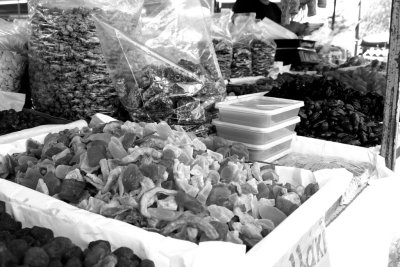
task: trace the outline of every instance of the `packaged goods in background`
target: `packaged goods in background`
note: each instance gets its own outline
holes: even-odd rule
[[[252,58],[251,43],[254,38],[253,32],[255,21],[255,13],[244,13],[242,14],[237,14],[234,19],[233,24],[231,27],[231,31],[233,42],[233,56],[231,68],[231,77],[233,78],[253,76],[252,67]]]
[[[211,36],[216,54],[217,56],[218,62],[222,75],[225,80],[230,78],[231,74],[231,69],[233,49],[232,37],[229,28],[229,24],[233,13],[229,10],[224,9],[219,13],[215,13],[212,15],[211,28]]]
[[[29,59],[30,85],[32,93],[32,102],[35,109],[53,115],[69,119],[88,118],[92,115],[99,112],[111,115],[116,115],[120,106],[114,84],[108,71],[95,23],[95,18],[110,24],[127,34],[133,34],[136,28],[143,1],[141,0],[129,1],[123,0],[108,2],[94,0],[88,1],[62,1],[33,0],[29,2],[32,33],[29,43]]]
[[[107,34],[102,34],[101,40],[103,48],[112,43],[119,43],[123,56],[123,64],[117,65],[110,61],[114,55],[107,55],[107,63],[116,82],[118,95],[125,108],[129,113],[132,120],[149,122],[165,120],[172,125],[179,124],[190,130],[196,130],[197,133],[207,131],[207,125],[217,113],[213,108],[214,103],[223,99],[225,92],[225,87],[205,19],[198,0],[177,1],[148,1],[144,3],[138,34],[129,36],[112,26],[101,23],[101,28]]]
[[[0,19],[0,91],[3,91],[16,93],[21,92],[21,82],[28,63],[27,52],[27,44],[29,36],[29,29],[27,21],[15,20],[13,23]]]
[[[254,76],[258,76],[260,75],[264,76],[268,76],[269,69],[273,66],[275,59],[276,50],[277,46],[273,39],[269,36],[268,28],[265,21],[260,21],[255,24],[254,31],[254,39],[251,43],[252,59],[252,71]]]

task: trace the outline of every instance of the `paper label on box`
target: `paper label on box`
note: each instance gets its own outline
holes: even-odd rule
[[[326,241],[325,230],[325,219],[321,218],[285,255],[273,267],[330,267],[329,257],[328,252]]]

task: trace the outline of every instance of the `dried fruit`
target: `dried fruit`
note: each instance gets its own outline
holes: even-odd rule
[[[80,199],[84,192],[84,191],[86,184],[85,182],[80,181],[72,179],[64,179],[61,185],[61,189],[58,195],[61,200],[68,201],[66,202],[77,204]]]
[[[281,211],[278,208],[269,206],[261,206],[259,209],[259,213],[262,219],[266,219],[270,220],[275,224],[273,225],[278,226],[285,218],[286,220],[287,215],[286,215]]]
[[[144,177],[141,171],[137,165],[135,164],[129,164],[122,172],[121,176],[122,178],[122,183],[124,187],[124,191],[128,193],[139,188],[142,181]]]
[[[50,241],[43,246],[43,248],[46,252],[50,259],[61,259],[61,258],[73,245],[70,239],[65,237],[56,237]]]
[[[55,176],[54,172],[47,172],[43,179],[49,191],[49,194],[52,196],[60,192],[61,190],[61,181]]]
[[[178,204],[186,209],[191,211],[195,214],[201,213],[204,209],[203,205],[195,198],[189,195],[182,191],[178,191],[177,195],[176,196],[176,200]]]
[[[9,250],[15,257],[17,261],[18,262],[22,262],[23,259],[26,251],[28,250],[29,246],[27,242],[25,240],[21,239],[14,239],[9,242],[7,246]]]
[[[50,261],[49,257],[44,249],[40,247],[30,247],[26,252],[24,258],[24,264],[34,267],[41,267],[46,266],[48,265]]]
[[[229,190],[228,186],[222,184],[220,185],[213,186],[213,189],[212,189],[208,198],[206,202],[207,206],[214,204],[220,206],[222,206],[225,202],[229,200],[229,196],[231,195],[231,191]]]
[[[89,144],[87,149],[88,163],[90,167],[94,167],[98,166],[101,159],[107,158],[106,147],[106,143],[104,141],[96,140],[94,141],[93,141]]]
[[[210,216],[222,223],[228,223],[234,217],[234,213],[230,210],[222,206],[218,206],[213,204],[214,205],[209,205],[207,208],[210,213]]]

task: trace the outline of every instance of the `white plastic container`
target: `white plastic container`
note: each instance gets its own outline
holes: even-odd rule
[[[288,120],[298,115],[299,109],[304,106],[304,102],[300,101],[278,98],[267,97],[263,95],[266,93],[256,93],[242,96],[222,102],[217,103],[215,107],[219,109],[219,119],[224,122],[262,128],[270,127]]]
[[[259,161],[272,162],[290,153],[291,151],[291,145],[292,141],[297,134],[291,134],[291,135],[284,137],[273,142],[271,142],[265,145],[255,145],[243,143],[248,148],[249,152],[249,156],[250,160],[255,161]]]
[[[213,120],[213,124],[216,126],[218,135],[228,140],[256,145],[266,145],[274,141],[286,136],[293,135],[295,127],[298,122],[300,122],[300,118],[298,116],[284,122],[271,127],[263,128],[259,128],[236,124],[229,123],[218,120]]]

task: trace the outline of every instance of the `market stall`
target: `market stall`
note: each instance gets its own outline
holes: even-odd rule
[[[0,131],[0,217],[14,220],[17,231],[33,236],[29,229],[39,227],[60,240],[65,237],[85,266],[133,266],[359,266],[382,266],[387,263],[389,245],[400,219],[393,210],[398,209],[396,191],[398,184],[394,171],[396,154],[397,129],[398,111],[391,99],[398,99],[393,45],[388,60],[388,83],[383,70],[385,66],[377,61],[347,61],[348,65],[337,65],[326,59],[313,40],[305,40],[293,32],[288,19],[304,7],[311,17],[319,7],[326,7],[325,1],[298,1],[299,7],[291,7],[288,1],[282,1],[282,26],[268,19],[256,20],[255,13],[233,15],[229,9],[214,14],[207,7],[214,7],[213,1],[185,0],[173,1],[153,0],[121,1],[117,4],[100,1],[38,1],[30,2],[30,22],[0,22],[0,67],[4,70],[0,87]],[[44,259],[41,266],[68,265],[69,256],[52,254],[51,239],[36,244],[23,237]],[[9,263],[31,265],[29,253],[17,255],[10,234],[1,234],[0,244]],[[378,227],[383,229],[370,236],[375,240],[368,248],[362,238],[366,231]],[[398,2],[394,0],[392,17],[396,16]],[[391,44],[395,43],[396,29],[393,25]],[[385,158],[379,155],[381,143]]]

